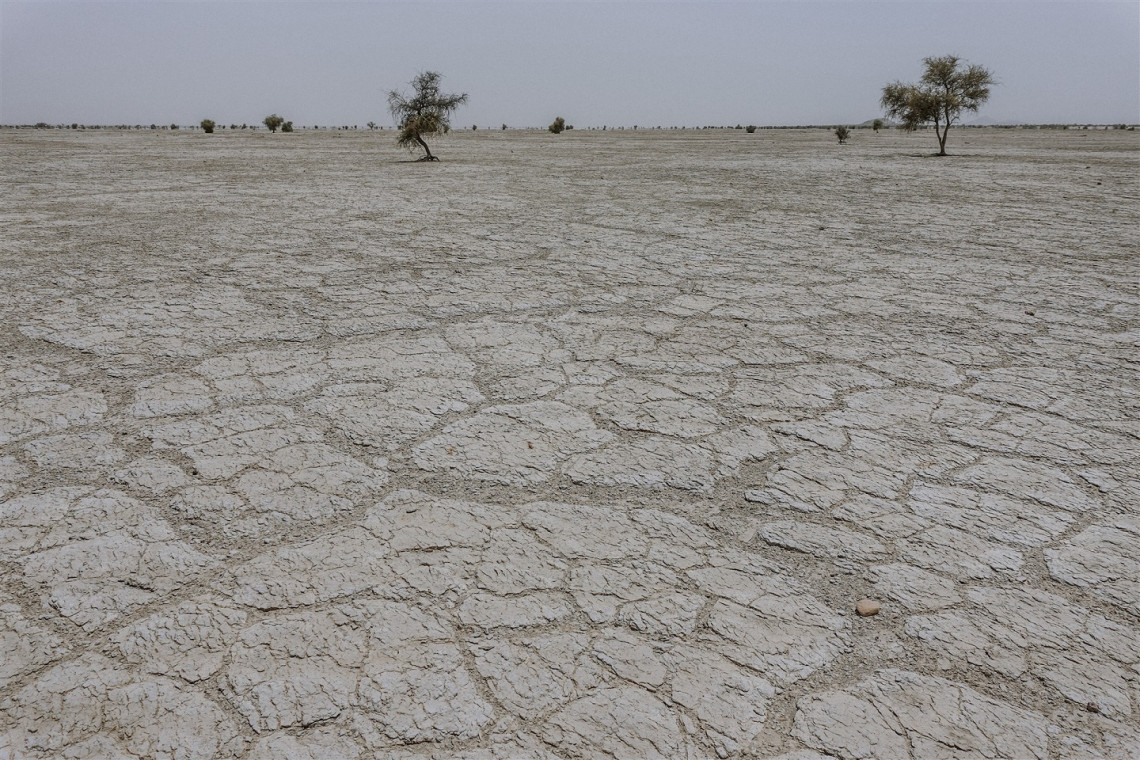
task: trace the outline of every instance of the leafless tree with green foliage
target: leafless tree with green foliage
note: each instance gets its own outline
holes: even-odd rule
[[[566,129],[565,119],[559,116],[555,118],[554,122],[547,129],[552,133],[559,134]]]
[[[397,144],[413,151],[418,144],[426,153],[419,161],[437,161],[424,138],[447,133],[450,129],[450,114],[467,100],[467,94],[447,94],[440,91],[441,76],[438,72],[426,71],[417,75],[410,83],[413,91],[411,97],[397,90],[389,91],[388,104],[399,130],[397,138]]]
[[[939,156],[947,156],[945,146],[949,128],[965,112],[975,112],[989,98],[991,86],[996,84],[992,72],[979,65],[965,65],[956,55],[923,58],[926,70],[918,84],[895,82],[884,86],[881,103],[888,116],[899,120],[904,130],[912,131],[925,124],[933,122],[940,147]]]
[[[280,126],[285,122],[284,118],[276,114],[272,114],[264,118],[263,122],[270,131],[271,133],[275,133]]]

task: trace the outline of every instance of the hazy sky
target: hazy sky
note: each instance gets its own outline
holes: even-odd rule
[[[857,123],[880,115],[878,100],[884,83],[919,78],[922,57],[952,53],[992,69],[1000,83],[979,117],[1002,122],[1140,122],[1140,3],[1093,0],[1050,2],[940,0],[900,2],[480,2],[105,2],[0,0],[0,123],[196,123],[207,116],[221,123],[257,122],[273,111],[302,125],[390,123],[385,95],[424,69],[443,72],[445,91],[470,93],[454,124],[543,126],[560,114],[577,127],[608,125],[807,124]]]

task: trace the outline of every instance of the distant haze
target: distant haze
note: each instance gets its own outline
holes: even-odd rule
[[[1000,83],[978,117],[987,122],[1064,123],[1140,122],[1140,2],[814,2],[461,2],[4,2],[0,2],[0,123],[195,123],[209,117],[221,124],[256,123],[273,111],[301,125],[391,124],[385,96],[424,69],[442,72],[445,91],[469,93],[470,101],[455,116],[456,127],[544,126],[560,115],[576,126],[778,125],[856,123],[879,116],[880,88],[889,81],[918,79],[922,57],[953,54],[991,69]]]

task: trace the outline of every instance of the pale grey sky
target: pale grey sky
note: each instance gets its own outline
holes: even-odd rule
[[[1136,0],[998,1],[820,2],[416,2],[120,2],[0,0],[0,123],[196,123],[207,116],[220,123],[256,123],[273,111],[301,125],[390,123],[385,95],[424,69],[443,73],[445,91],[468,92],[471,101],[454,116],[456,126],[542,126],[560,114],[575,126],[748,124],[774,125],[856,123],[881,115],[878,100],[884,83],[919,78],[922,57],[952,53],[992,69],[1000,83],[979,115],[987,120],[1044,123],[1140,122],[1140,4]]]

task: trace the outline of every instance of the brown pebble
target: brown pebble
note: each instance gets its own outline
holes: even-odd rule
[[[1098,704],[1094,702],[1089,702],[1086,706],[1086,710],[1091,713],[1099,713],[1100,709]]]
[[[881,603],[877,601],[865,598],[857,602],[855,607],[857,614],[864,617],[876,615],[881,611]]]

